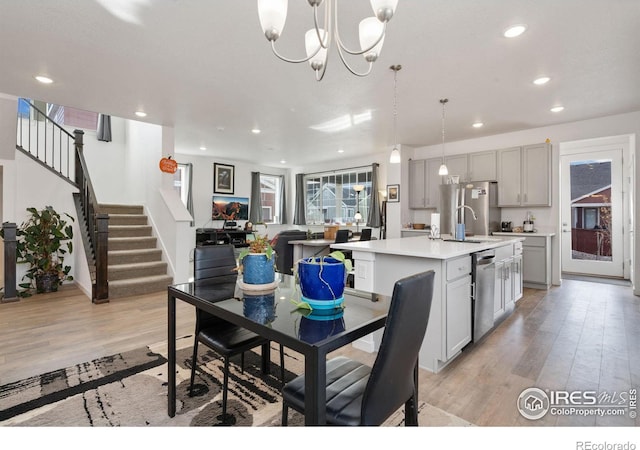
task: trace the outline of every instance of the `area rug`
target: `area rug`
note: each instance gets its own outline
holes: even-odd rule
[[[269,374],[262,374],[260,367],[260,354],[252,351],[245,353],[244,370],[240,367],[240,358],[231,360],[231,365],[226,419],[222,417],[221,386],[223,362],[219,356],[205,347],[201,346],[193,398],[187,394],[191,367],[192,335],[178,339],[177,364],[177,413],[173,419],[167,416],[167,356],[166,342],[98,359],[0,386],[0,426],[57,426],[105,427],[124,426],[130,427],[149,426],[164,427],[179,426],[280,426],[281,407],[278,350],[274,347],[271,352],[273,359]],[[467,426],[467,422],[421,401],[419,408],[420,425],[439,426]],[[303,362],[299,354],[285,349],[285,379],[290,380],[303,370]],[[399,410],[386,422],[385,426],[402,426],[404,421],[403,411]],[[300,426],[304,423],[302,415],[289,410],[289,426]]]

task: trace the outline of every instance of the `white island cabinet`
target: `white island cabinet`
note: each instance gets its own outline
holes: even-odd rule
[[[419,367],[436,373],[453,360],[472,339],[471,254],[521,241],[522,237],[487,237],[480,242],[453,242],[442,240],[432,240],[424,236],[390,239],[330,245],[334,249],[351,250],[354,262],[354,288],[359,291],[391,296],[395,282],[399,279],[428,270],[434,270],[435,274],[433,295],[429,321],[419,356]],[[377,349],[378,342],[374,342],[373,350]],[[422,301],[419,297],[414,301]]]

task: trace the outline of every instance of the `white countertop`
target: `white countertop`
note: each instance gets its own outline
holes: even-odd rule
[[[555,236],[556,232],[543,232],[536,231],[532,232],[494,232],[493,235],[496,236],[511,236],[509,235],[518,236],[525,236],[523,237],[533,236],[550,237]]]
[[[460,242],[453,242],[440,239],[433,240],[425,236],[420,236],[369,241],[338,244],[332,244],[330,248],[335,249],[357,251],[405,256],[418,257],[444,260],[506,245],[524,240],[524,237],[514,235],[517,233],[508,233],[514,236],[476,236],[468,237],[469,240],[482,240],[482,243]],[[445,235],[445,239],[449,237]]]

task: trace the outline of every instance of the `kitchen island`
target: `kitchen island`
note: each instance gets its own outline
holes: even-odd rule
[[[436,373],[453,360],[472,339],[472,254],[491,249],[500,249],[500,253],[517,254],[524,238],[519,236],[470,236],[467,241],[448,241],[445,235],[443,239],[433,240],[425,236],[411,237],[330,245],[332,249],[352,251],[354,266],[354,288],[359,291],[392,295],[394,285],[397,280],[413,274],[429,270],[435,270],[433,297],[428,327],[420,352],[420,367]],[[378,348],[381,332],[370,337],[368,344],[373,352]],[[520,291],[522,281],[519,277]]]

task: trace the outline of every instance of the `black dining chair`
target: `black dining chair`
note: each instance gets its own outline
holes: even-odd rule
[[[431,270],[398,280],[395,284],[381,343],[375,360],[372,367],[343,356],[336,357],[327,362],[326,387],[326,415],[327,423],[333,425],[380,425],[404,404],[406,425],[418,425],[417,399],[418,379],[418,355],[427,327],[432,300],[434,275],[435,271]],[[283,386],[282,425],[287,425],[289,407],[304,414],[305,400],[305,375],[303,374]]]
[[[349,230],[345,229],[340,229],[342,230],[337,230],[335,239],[335,243],[344,243],[348,242],[349,238]]]
[[[224,361],[224,368],[222,414],[222,420],[226,422],[229,372],[229,359],[237,354],[241,354],[241,370],[244,371],[244,352],[261,345],[262,365],[263,373],[267,372],[270,362],[270,341],[244,328],[212,315],[196,307],[196,322],[189,392],[192,397],[193,392],[197,362],[198,343],[202,343],[223,357]],[[237,278],[236,261],[233,245],[213,245],[209,246],[196,247],[194,253],[194,281],[223,277]],[[284,356],[283,345],[280,345],[281,380],[284,385]]]
[[[370,228],[364,228],[361,233],[360,236],[360,241],[367,241],[371,240],[372,233],[372,229]]]

